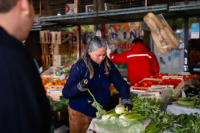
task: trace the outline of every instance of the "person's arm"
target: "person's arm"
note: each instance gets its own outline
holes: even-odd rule
[[[127,64],[127,52],[129,51],[126,51],[120,54],[118,54],[110,53],[110,58],[112,62],[118,65],[122,65]]]
[[[152,58],[150,59],[151,61],[151,70],[152,74],[156,75],[157,72],[158,74],[160,69],[158,61],[154,53],[151,54]]]
[[[119,71],[117,69],[112,62],[110,62],[111,68],[111,80],[115,87],[119,92],[122,99],[130,99],[130,90],[128,85],[121,75]]]
[[[130,99],[130,90],[128,85],[124,79],[122,77],[120,73],[117,69],[112,62],[110,62],[111,68],[111,80],[115,87],[119,92],[122,100],[121,99],[121,104],[125,106],[123,107],[127,108],[125,109],[131,112],[131,111],[133,107],[133,105]]]
[[[81,77],[80,72],[81,74],[80,70],[81,70],[78,66],[78,64],[74,64],[76,65],[73,65],[70,71],[70,74],[68,80],[67,78],[67,82],[64,87],[62,92],[64,97],[66,98],[66,99],[75,97],[81,93],[82,92],[78,89],[77,85],[83,80]]]

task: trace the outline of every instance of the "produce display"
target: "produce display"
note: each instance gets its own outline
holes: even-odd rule
[[[132,133],[140,133],[145,130],[144,129],[141,125],[140,120],[150,119],[155,120],[156,120],[158,115],[160,112],[160,108],[163,103],[163,101],[159,99],[157,101],[155,97],[154,99],[148,98],[140,99],[142,98],[137,98],[137,96],[133,94],[131,94],[131,99],[133,103],[134,107],[132,109],[131,113],[124,108],[124,105],[119,105],[115,107],[116,108],[112,110],[105,113],[102,117],[102,118],[95,122],[98,125],[102,128],[103,127],[105,127],[106,129],[107,125],[111,126],[109,128],[109,129],[116,132],[116,133],[120,132],[116,130],[128,131]],[[130,127],[131,123],[133,123],[132,128]],[[102,124],[103,122],[108,124],[103,124]],[[108,133],[109,131],[105,132]]]
[[[57,113],[59,112],[66,111],[68,108],[69,99],[66,99],[62,96],[60,96],[60,101],[58,102],[54,102],[52,98],[49,96],[48,97],[51,107],[51,129],[53,133],[54,131],[54,130],[58,128],[64,124],[60,121],[59,121],[58,117],[59,117]]]
[[[200,118],[198,113],[195,113],[195,115],[191,114],[189,115],[185,114],[181,114],[177,116],[173,114],[169,115],[164,112],[161,112],[158,116],[156,121],[152,122],[150,125],[143,133],[155,133],[163,131],[175,133],[199,133],[200,131],[200,125],[199,127],[200,122]]]
[[[59,76],[63,74],[64,73],[68,72],[71,68],[72,67],[66,66],[62,66],[62,67],[57,69],[53,72],[53,76]]]
[[[143,80],[143,81],[139,83],[135,83],[134,86],[137,87],[151,87],[153,85],[158,85],[162,82],[161,81],[157,81],[147,80]]]
[[[165,19],[164,19],[162,15],[156,16],[152,13],[148,13],[144,18],[145,23],[147,24],[151,31],[152,36],[153,38],[154,44],[156,48],[159,53],[166,54],[168,50],[175,49],[179,46],[179,44],[178,40],[176,36],[177,36],[171,28],[167,23]]]
[[[182,75],[184,80],[193,80],[193,76],[189,75]],[[197,77],[197,74],[193,75],[196,77]]]
[[[200,108],[200,96],[198,95],[191,97],[184,97],[175,99],[177,104],[185,106],[189,106],[189,108],[194,108],[195,107]]]
[[[62,86],[66,84],[67,79],[61,80],[58,78],[57,79],[53,79],[53,80],[46,83],[43,85],[50,85],[48,86],[57,85],[61,85]]]
[[[67,80],[68,79],[61,80],[58,78],[54,79],[45,77],[42,77],[42,82],[45,88],[45,90],[46,92],[49,88],[50,85],[53,89],[62,89],[65,84],[66,84]]]
[[[49,96],[48,97],[48,98],[52,108],[53,108],[53,111],[62,111],[67,110],[68,105],[69,101],[69,99],[66,99],[62,96],[60,96],[60,98],[59,102],[54,102],[52,98]]]
[[[161,83],[158,85],[173,85],[175,89],[179,84],[180,84],[182,80],[180,79],[174,79],[170,78],[168,79],[163,79]]]

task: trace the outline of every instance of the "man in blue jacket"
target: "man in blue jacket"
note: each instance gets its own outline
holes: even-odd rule
[[[33,58],[26,48],[23,46],[22,41],[27,39],[30,30],[33,24],[34,16],[34,11],[33,4],[32,0],[0,0],[0,76],[0,129],[0,133],[50,133],[50,106],[43,86],[41,80],[40,75],[33,59]]]
[[[92,97],[87,91],[88,88],[91,91],[98,103],[100,103],[104,109],[108,106],[109,101],[110,97],[110,92],[109,87],[112,82],[116,88],[119,92],[121,96],[122,100],[122,104],[124,105],[127,110],[131,110],[133,106],[130,99],[130,91],[129,87],[122,77],[119,72],[114,65],[108,58],[106,55],[106,51],[107,45],[106,41],[102,38],[98,37],[94,37],[87,45],[87,46],[82,59],[80,59],[77,63],[72,66],[69,77],[66,84],[63,89],[63,95],[65,98],[69,98],[69,108],[68,106],[69,111],[70,129],[70,133],[85,133],[93,117],[95,117],[97,111],[87,100],[93,101]],[[83,81],[87,79],[89,83],[85,84]]]

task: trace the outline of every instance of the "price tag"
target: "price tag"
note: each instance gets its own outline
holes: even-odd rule
[[[138,93],[138,97],[145,98],[155,98],[156,96],[157,99],[160,98],[160,93],[158,92],[146,92],[142,93]]]
[[[60,76],[60,80],[64,80],[66,76],[67,75],[63,74]]]
[[[61,92],[59,91],[49,91],[50,94],[61,94]]]

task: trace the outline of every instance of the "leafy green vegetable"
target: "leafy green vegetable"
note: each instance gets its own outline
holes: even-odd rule
[[[158,116],[160,112],[160,108],[163,103],[163,100],[158,99],[158,102],[156,98],[152,99],[151,98],[147,98],[141,99],[142,98],[137,98],[136,100],[135,98],[133,104],[134,106],[132,110],[133,111],[137,112],[148,118],[153,119],[151,120],[156,121]]]
[[[91,102],[93,107],[95,107],[97,109],[96,116],[98,118],[99,118],[105,114],[106,112],[103,108],[96,100],[93,95],[90,91],[91,90],[87,89],[90,94],[93,98],[94,102],[92,103],[92,101],[89,101],[88,99],[88,101],[90,104]]]
[[[69,99],[66,99],[62,96],[60,96],[60,103],[64,105],[64,106],[68,106],[69,102]]]

